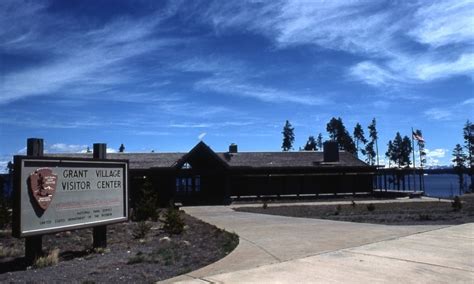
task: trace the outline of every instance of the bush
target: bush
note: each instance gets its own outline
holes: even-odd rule
[[[339,215],[342,209],[341,205],[337,205],[336,207],[336,211],[335,211],[334,215]]]
[[[451,204],[454,211],[460,211],[462,208],[462,203],[459,197],[460,196],[455,196],[453,201],[452,204]]]
[[[58,263],[59,257],[59,249],[53,249],[48,255],[43,257],[39,257],[39,258],[35,260],[34,265],[33,263],[34,268],[42,268],[50,266],[55,265]]]
[[[375,210],[375,205],[371,203],[367,205],[367,210],[371,212]]]
[[[132,233],[133,238],[136,239],[141,239],[145,238],[148,233],[150,232],[152,225],[145,222],[145,221],[141,221],[137,223]]]
[[[0,229],[3,229],[9,227],[11,224],[11,208],[8,203],[4,198],[0,196]]]
[[[166,210],[165,214],[163,223],[164,223],[163,229],[168,233],[171,234],[180,234],[183,232],[185,224],[183,219],[180,214],[178,210],[171,207],[170,207]]]
[[[262,209],[263,207],[263,209],[267,209],[268,208],[268,204],[267,201],[263,201]]]
[[[155,221],[158,220],[159,214],[157,210],[158,202],[158,195],[149,179],[146,179],[137,194],[137,201],[133,213],[132,219],[135,221],[142,221],[151,220]]]

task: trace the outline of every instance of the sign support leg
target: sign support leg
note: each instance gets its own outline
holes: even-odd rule
[[[93,227],[93,247],[96,248],[106,248],[107,246],[107,229],[106,225],[101,226]],[[96,159],[106,159],[106,149],[107,147],[105,143],[95,143],[93,146],[93,158]]]
[[[28,263],[28,265],[32,265],[35,261],[37,259],[42,256],[42,235],[37,236],[26,237],[25,240],[25,257]]]
[[[25,237],[25,256],[26,260],[29,265],[33,264],[36,259],[42,256],[42,235],[36,235],[38,236]],[[44,152],[44,144],[43,139],[35,138],[27,138],[27,155],[30,156],[39,157],[43,156]]]

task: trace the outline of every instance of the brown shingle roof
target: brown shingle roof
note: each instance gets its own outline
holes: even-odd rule
[[[301,151],[299,152],[241,152],[233,154],[223,153],[218,153],[218,155],[228,163],[230,167],[247,167],[256,168],[269,167],[273,168],[282,167],[342,167],[340,166],[349,167],[360,167],[367,166],[367,164],[356,158],[349,153],[343,152],[339,153],[340,158],[339,162],[333,163],[325,163],[323,159],[323,152]]]
[[[343,152],[339,152],[340,161],[336,163],[324,163],[323,158],[323,152],[312,152],[302,151],[300,152],[241,152],[233,154],[225,153],[216,153],[218,157],[231,167],[265,168],[302,167],[363,167],[369,166],[349,153]],[[122,159],[129,160],[130,169],[168,168],[174,167],[179,160],[188,153],[111,153],[106,155],[108,159]],[[78,158],[92,158],[92,154],[47,154],[47,156],[64,156]]]

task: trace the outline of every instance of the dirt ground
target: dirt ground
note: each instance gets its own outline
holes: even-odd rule
[[[49,252],[56,248],[59,249],[59,260],[58,264],[44,268],[26,267],[23,257],[24,241],[13,238],[8,230],[0,232],[0,282],[42,282],[46,283],[63,282],[94,283],[128,282],[137,283],[149,283],[173,277],[199,268],[214,262],[230,253],[238,245],[238,236],[224,231],[213,226],[202,222],[181,212],[186,225],[183,233],[179,235],[171,235],[163,231],[161,222],[146,222],[150,230],[144,238],[133,237],[138,231],[138,223],[132,222],[111,225],[107,227],[107,235],[108,247],[104,250],[92,250],[92,229],[86,229],[43,236],[43,251]]]
[[[358,200],[354,200],[354,203],[349,205],[331,205],[273,206],[270,202],[265,210],[263,206],[257,207],[242,207],[234,209],[237,211],[295,217],[327,219],[341,221],[394,225],[414,225],[449,224],[458,224],[474,222],[474,194],[467,194],[461,197],[462,207],[460,210],[454,210],[451,203],[447,202],[428,202],[386,203],[374,203],[372,208],[366,204],[357,204]]]

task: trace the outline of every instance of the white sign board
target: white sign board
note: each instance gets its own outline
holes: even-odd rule
[[[95,160],[56,158],[32,158],[21,156],[15,156],[15,165],[19,172],[18,174],[15,169],[16,181],[14,199],[14,236],[23,237],[61,231],[115,223],[128,220],[128,162],[112,160]]]

